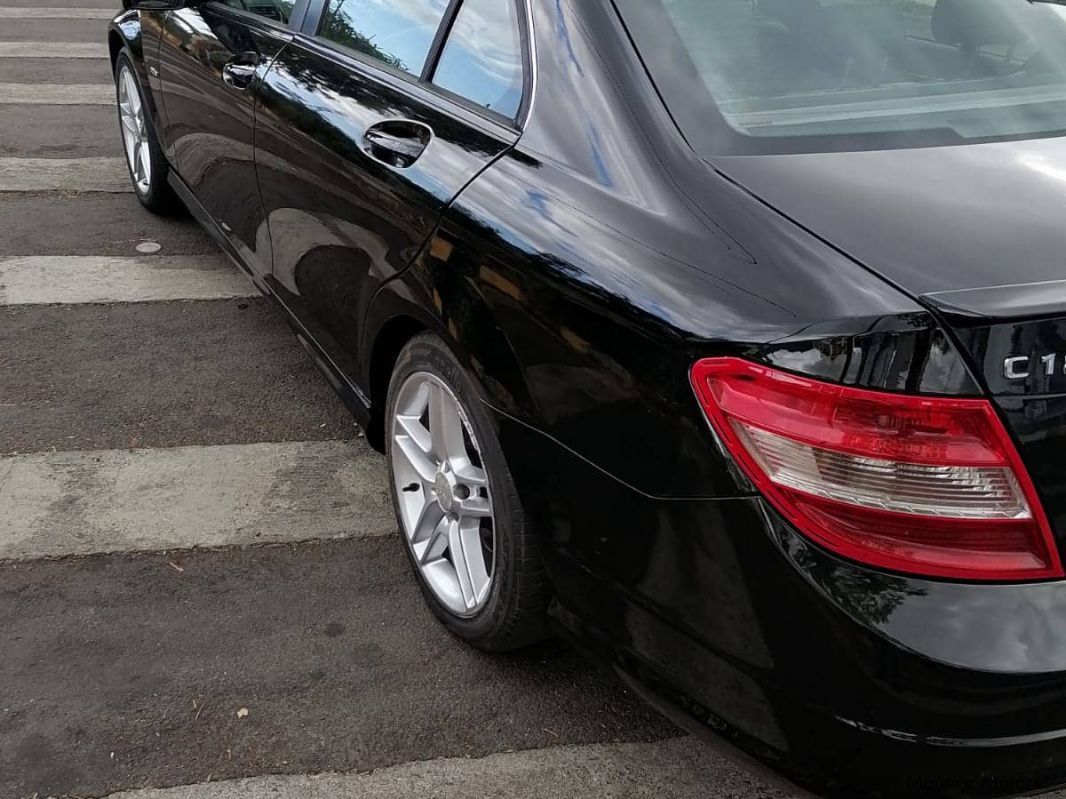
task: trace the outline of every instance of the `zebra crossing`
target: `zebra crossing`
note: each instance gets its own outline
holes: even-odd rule
[[[212,299],[256,296],[257,292],[251,282],[238,271],[220,268],[217,256],[136,256],[28,256],[0,257],[0,305],[104,303]]]
[[[0,797],[114,796],[129,799],[463,796],[769,797],[782,795],[680,733],[560,644],[501,659],[479,655],[452,640],[424,609],[395,537],[383,466],[274,310],[188,219],[160,219],[144,213],[131,193],[112,105],[104,30],[116,0],[0,0],[0,620]]]
[[[0,46],[0,58],[69,59],[99,59],[107,57],[107,45],[90,42],[14,41],[1,41]]]
[[[30,158],[0,158],[0,192],[95,192],[132,193],[125,164],[120,157],[85,157],[68,159]]]
[[[111,106],[115,103],[114,91],[111,86],[88,84],[36,84],[2,83],[0,87],[0,104],[61,106],[66,105],[90,105]]]

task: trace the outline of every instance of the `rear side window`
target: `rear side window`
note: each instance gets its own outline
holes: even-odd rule
[[[515,119],[521,105],[523,93],[523,57],[518,12],[515,0],[464,0],[450,32],[433,78],[433,83],[443,89],[508,118]]]
[[[448,7],[448,0],[408,0],[404,2],[384,2],[380,0],[329,0],[320,29],[320,36],[345,47],[376,59],[396,69],[417,75],[421,73],[439,26]]]

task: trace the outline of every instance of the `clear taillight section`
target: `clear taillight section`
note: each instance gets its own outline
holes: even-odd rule
[[[835,552],[860,562],[907,573],[975,580],[1023,580],[1062,577],[1062,569],[1048,523],[1016,449],[988,401],[889,394],[824,383],[734,358],[715,358],[697,362],[691,373],[693,386],[711,424],[729,451],[768,500],[805,535]]]
[[[1030,519],[1032,515],[1027,501],[1010,467],[988,466],[934,465],[863,457],[812,446],[735,421],[733,428],[739,438],[772,481],[786,488],[868,508],[938,517],[985,519]]]

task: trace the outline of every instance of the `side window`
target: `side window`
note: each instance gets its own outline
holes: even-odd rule
[[[331,41],[374,58],[394,68],[416,75],[420,75],[440,24],[448,6],[448,0],[407,0],[403,2],[391,2],[387,0],[329,0],[318,35]]]
[[[450,32],[433,78],[433,84],[509,118],[517,117],[523,94],[523,57],[517,5],[514,0],[464,0]]]
[[[223,5],[252,13],[284,24],[288,24],[294,5],[294,0],[221,0]]]

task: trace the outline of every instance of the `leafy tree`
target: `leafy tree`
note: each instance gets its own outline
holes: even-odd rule
[[[364,34],[355,28],[351,21],[352,14],[343,14],[342,10],[347,0],[332,0],[322,33],[326,38],[381,61],[388,65],[400,70],[406,70],[406,67],[400,59],[384,50],[374,43],[373,38]]]

